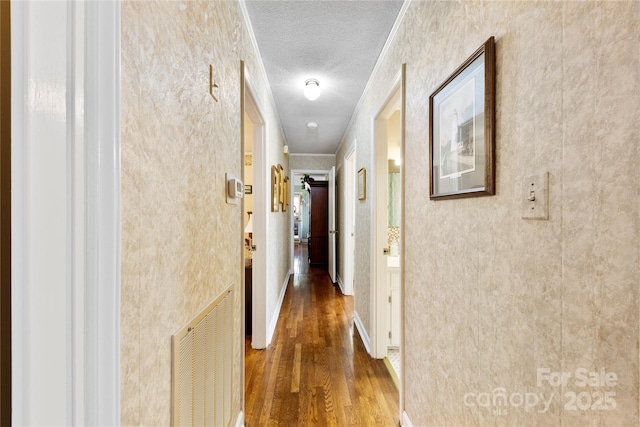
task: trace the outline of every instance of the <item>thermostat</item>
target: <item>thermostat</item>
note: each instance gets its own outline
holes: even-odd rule
[[[234,176],[230,174],[226,174],[227,190],[226,195],[226,199],[227,203],[233,204],[237,204],[244,194],[244,187],[243,182]]]

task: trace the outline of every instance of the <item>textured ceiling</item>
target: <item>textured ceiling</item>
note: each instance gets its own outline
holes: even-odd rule
[[[327,153],[334,154],[339,144],[402,5],[402,0],[336,1],[256,1],[246,0],[245,4],[264,64],[290,152],[295,153]],[[309,77],[319,80],[322,94],[316,101],[309,101],[303,96],[304,83]],[[318,128],[312,131],[305,126],[309,122],[318,122]]]

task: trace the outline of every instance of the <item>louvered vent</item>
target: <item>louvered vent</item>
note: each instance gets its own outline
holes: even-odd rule
[[[211,426],[220,427],[229,426],[231,421],[231,378],[233,350],[232,346],[233,326],[233,293],[230,286],[226,290],[193,319],[180,331],[172,337],[172,426]]]

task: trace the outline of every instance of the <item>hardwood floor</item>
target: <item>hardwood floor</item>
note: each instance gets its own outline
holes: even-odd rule
[[[332,284],[326,271],[308,267],[306,245],[296,245],[295,273],[289,282],[272,344],[265,350],[253,350],[248,339],[245,343],[245,427],[273,426],[399,426],[398,391],[383,361],[370,358],[354,326],[353,317],[353,297],[342,295],[338,286]]]

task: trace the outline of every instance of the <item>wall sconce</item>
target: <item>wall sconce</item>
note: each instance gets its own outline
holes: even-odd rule
[[[309,79],[305,81],[304,94],[306,98],[312,101],[317,99],[321,95],[321,91],[319,87],[319,81],[316,79]]]

